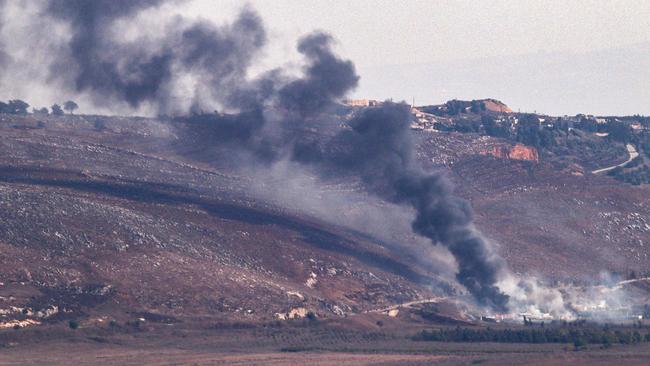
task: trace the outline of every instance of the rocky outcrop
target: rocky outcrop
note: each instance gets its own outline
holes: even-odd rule
[[[506,113],[512,113],[513,111],[507,105],[500,101],[493,99],[486,99],[480,101],[485,105],[486,109],[493,112]]]
[[[522,160],[538,162],[539,160],[539,155],[537,149],[533,147],[528,146],[521,144],[517,144],[513,146],[503,145],[495,146],[488,150],[481,153],[487,155],[491,155],[499,158],[515,160]]]

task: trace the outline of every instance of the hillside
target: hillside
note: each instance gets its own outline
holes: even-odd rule
[[[119,316],[132,311],[152,312],[181,317],[214,317],[228,319],[275,319],[302,307],[323,316],[339,316],[433,295],[425,284],[437,281],[432,268],[414,265],[411,257],[396,253],[368,235],[302,215],[268,202],[259,201],[244,190],[249,179],[175,156],[173,147],[183,128],[151,120],[103,118],[100,130],[93,118],[79,117],[46,118],[38,128],[32,117],[4,117],[0,125],[3,136],[1,144],[2,226],[0,241],[2,257],[0,296],[6,299],[4,304],[37,311],[52,306],[58,307],[62,318],[88,312],[96,316]]]
[[[2,278],[1,297],[14,297],[10,305],[31,308],[63,306],[75,311],[90,311],[81,305],[99,307],[90,312],[137,310],[179,316],[201,316],[252,319],[273,319],[300,307],[323,316],[338,316],[449,292],[450,288],[434,259],[414,261],[418,251],[407,252],[386,241],[389,236],[418,249],[418,241],[398,233],[383,236],[346,227],[341,220],[323,221],[316,212],[312,216],[250,194],[250,178],[209,162],[210,149],[185,140],[195,136],[181,123],[142,119],[75,116],[41,118],[4,116],[0,125],[2,132]],[[456,133],[434,134],[416,131],[421,141],[419,150],[422,162],[434,169],[448,169],[459,194],[473,203],[479,228],[498,245],[499,252],[518,273],[537,273],[556,280],[587,280],[603,272],[645,271],[650,237],[648,221],[650,200],[646,189],[623,185],[610,178],[559,171],[545,161],[506,159],[489,153],[509,143],[495,138]],[[353,185],[343,185],[333,190],[359,190]],[[79,292],[79,298],[64,295]],[[434,284],[434,294],[427,284]]]
[[[2,328],[27,328],[23,331],[0,330],[0,344],[33,344],[59,337],[74,339],[75,335],[65,331],[68,320],[82,324],[79,336],[116,344],[133,343],[154,351],[171,340],[188,337],[186,345],[195,350],[207,341],[225,352],[242,352],[241,345],[228,340],[235,333],[255,343],[258,350],[292,347],[298,344],[336,349],[350,342],[366,351],[394,339],[385,345],[397,353],[415,346],[402,341],[429,324],[455,325],[475,321],[478,313],[463,302],[466,297],[453,280],[448,255],[410,232],[410,213],[368,196],[355,181],[331,180],[311,188],[310,178],[288,175],[285,171],[246,173],[220,152],[200,125],[179,120],[91,116],[0,116],[0,307]],[[505,139],[469,133],[411,130],[418,144],[418,159],[427,170],[444,170],[455,184],[456,193],[472,202],[477,227],[489,238],[515,274],[571,284],[595,283],[605,273],[646,276],[650,227],[650,197],[647,186],[631,186],[609,177],[564,168],[531,148]],[[316,143],[341,128],[340,117],[333,116],[322,126],[304,126],[294,131],[303,139]],[[646,287],[633,285],[637,305],[649,301]],[[320,319],[311,325],[292,318]],[[153,362],[158,352],[141,356]]]

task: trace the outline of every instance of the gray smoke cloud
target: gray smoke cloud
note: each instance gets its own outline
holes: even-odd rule
[[[310,62],[306,69],[304,78],[295,80],[284,86],[279,92],[281,105],[290,111],[296,111],[302,116],[308,116],[322,111],[349,91],[357,86],[359,78],[355,72],[354,66],[351,61],[341,60],[334,55],[330,47],[332,40],[330,35],[318,32],[305,37],[298,43],[298,51],[306,57]]]
[[[435,244],[441,244],[448,248],[457,261],[459,271],[456,276],[457,280],[469,290],[479,303],[499,311],[507,310],[508,296],[501,292],[496,285],[504,263],[492,253],[488,244],[473,226],[472,210],[468,202],[454,195],[452,186],[443,174],[427,174],[416,162],[414,156],[415,148],[409,128],[411,119],[410,108],[405,104],[397,104],[386,102],[380,107],[366,109],[348,123],[353,130],[343,132],[342,136],[352,148],[351,153],[337,157],[333,160],[338,166],[360,173],[367,186],[372,191],[388,201],[412,206],[416,211],[416,217],[412,225],[414,231],[428,238]]]
[[[79,92],[89,91],[98,96],[97,100],[104,98],[111,100],[116,97],[125,99],[131,106],[137,106],[143,101],[156,95],[170,75],[171,58],[167,50],[153,55],[148,55],[139,48],[122,46],[113,41],[109,34],[110,27],[115,20],[130,16],[140,10],[160,4],[159,0],[137,1],[119,0],[111,1],[51,0],[45,10],[45,14],[68,23],[73,33],[67,49],[63,49],[57,57],[57,61],[51,68],[52,77],[64,77]]]
[[[117,22],[132,19],[142,11],[161,5],[160,0],[134,2],[123,0],[50,0],[44,8],[45,13],[56,21],[67,24],[72,34],[63,48],[54,54],[55,60],[51,68],[51,77],[70,89],[89,95],[99,104],[124,102],[135,108],[144,103],[155,104],[160,111],[174,110],[173,89],[179,80],[194,79],[197,93],[191,111],[194,115],[183,120],[194,124],[202,136],[228,153],[231,160],[234,152],[247,156],[247,163],[267,165],[286,160],[309,167],[323,178],[335,176],[359,180],[367,191],[391,203],[410,207],[416,212],[411,230],[450,250],[458,265],[457,280],[483,305],[501,311],[507,308],[508,298],[496,286],[503,263],[493,255],[487,243],[473,227],[471,205],[454,195],[451,185],[442,174],[424,172],[414,157],[414,145],[409,130],[411,115],[407,105],[387,102],[380,106],[362,110],[346,122],[348,127],[335,129],[325,141],[305,141],[304,128],[325,126],[343,96],[357,86],[359,78],[351,61],[340,58],[332,51],[333,39],[327,33],[315,32],[300,39],[297,48],[306,61],[300,76],[290,76],[283,70],[272,70],[252,80],[247,77],[247,71],[266,42],[266,35],[260,16],[246,7],[232,24],[220,27],[206,22],[188,22],[180,20],[168,27],[165,35],[154,39],[142,37],[128,43],[117,39],[112,29]],[[231,113],[201,113],[205,107],[223,108]]]
[[[4,49],[4,45],[2,41],[2,39],[0,39],[0,67],[4,67],[6,63],[8,57]],[[0,33],[2,32],[4,24],[4,18],[5,0],[0,0]]]
[[[118,21],[131,20],[141,12],[161,5],[165,1],[159,0],[130,1],[126,0],[50,0],[42,14],[68,25],[72,33],[69,42],[57,52],[49,74],[52,79],[62,81],[66,88],[91,95],[95,103],[106,106],[121,100],[136,109],[145,102],[152,103],[158,112],[169,112],[175,82],[183,78],[194,77],[196,90],[208,91],[210,98],[218,100],[224,96],[221,90],[232,90],[245,82],[246,71],[255,55],[266,44],[266,34],[259,16],[248,8],[244,8],[233,23],[222,27],[203,21],[190,22],[179,19],[168,27],[161,38],[142,37],[130,42],[123,42],[113,28]],[[197,95],[192,108],[200,109],[201,96]]]
[[[319,32],[302,38],[297,49],[306,56],[308,63],[304,71],[304,77],[287,83],[278,88],[273,109],[283,111],[279,118],[268,118],[265,113],[248,114],[244,113],[228,118],[214,117],[213,128],[218,130],[217,136],[226,136],[231,142],[234,137],[241,138],[237,146],[249,146],[252,138],[256,139],[255,150],[270,163],[285,155],[288,148],[292,149],[289,159],[311,166],[317,166],[323,175],[359,175],[366,188],[387,201],[410,206],[417,211],[412,227],[415,232],[430,239],[433,244],[442,244],[454,255],[459,268],[456,278],[476,299],[480,304],[501,311],[507,310],[508,296],[501,292],[495,284],[504,265],[490,250],[489,246],[472,225],[472,211],[468,202],[453,195],[452,186],[442,174],[426,174],[414,159],[415,148],[409,128],[412,118],[407,104],[386,102],[381,106],[364,110],[347,122],[350,128],[335,134],[325,146],[288,139],[295,124],[305,124],[305,118],[313,118],[332,107],[336,101],[357,84],[358,78],[351,63],[335,56],[330,47],[331,38]],[[267,124],[273,125],[273,132],[282,131],[283,138],[278,140],[275,134],[270,138],[263,133]],[[244,128],[239,134],[223,133],[235,128]]]

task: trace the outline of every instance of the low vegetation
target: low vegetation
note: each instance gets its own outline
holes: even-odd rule
[[[446,342],[486,342],[509,343],[560,343],[573,344],[577,346],[587,344],[601,344],[605,346],[616,344],[630,344],[644,342],[650,342],[650,333],[641,331],[641,329],[611,329],[607,326],[599,327],[587,327],[569,326],[557,327],[542,327],[531,329],[495,329],[489,328],[475,329],[459,327],[451,329],[425,330],[414,336],[414,340],[423,341]]]

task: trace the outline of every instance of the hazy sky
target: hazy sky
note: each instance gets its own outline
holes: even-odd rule
[[[606,114],[637,113],[650,114],[650,1],[377,1],[358,0],[308,1],[292,0],[254,1],[249,3],[259,11],[267,24],[272,37],[268,51],[269,65],[297,58],[293,48],[297,37],[314,29],[331,32],[339,42],[339,52],[355,61],[362,81],[354,96],[362,97],[408,99],[415,97],[417,104],[438,103],[450,98],[469,98],[496,97],[518,109],[559,114],[591,113]],[[241,7],[241,1],[196,0],[189,5],[188,13],[221,20],[227,19]]]
[[[314,30],[328,31],[336,38],[338,54],[354,61],[362,81],[351,97],[415,101],[418,105],[440,103],[450,99],[497,98],[515,110],[534,111],[556,115],[584,113],[602,115],[639,114],[650,115],[650,0],[631,1],[485,1],[481,1],[293,0],[251,0],[247,2],[264,20],[270,38],[262,61],[254,67],[253,72],[266,70],[277,66],[298,65],[301,60],[295,49],[297,39]],[[48,83],[47,69],[51,58],[47,50],[51,38],[65,38],[64,28],[39,26],[41,1],[8,0],[2,30],[3,40],[16,68],[9,72],[3,70],[5,78],[0,90],[0,98],[24,98],[36,106],[48,105],[61,98],[76,98],[82,102],[82,111],[112,112],[95,108],[81,95],[65,94]],[[159,9],[146,12],[135,22],[118,27],[128,40],[131,33],[146,32],[157,35],[173,14],[212,20],[222,24],[230,23],[246,3],[238,0],[172,0]]]

